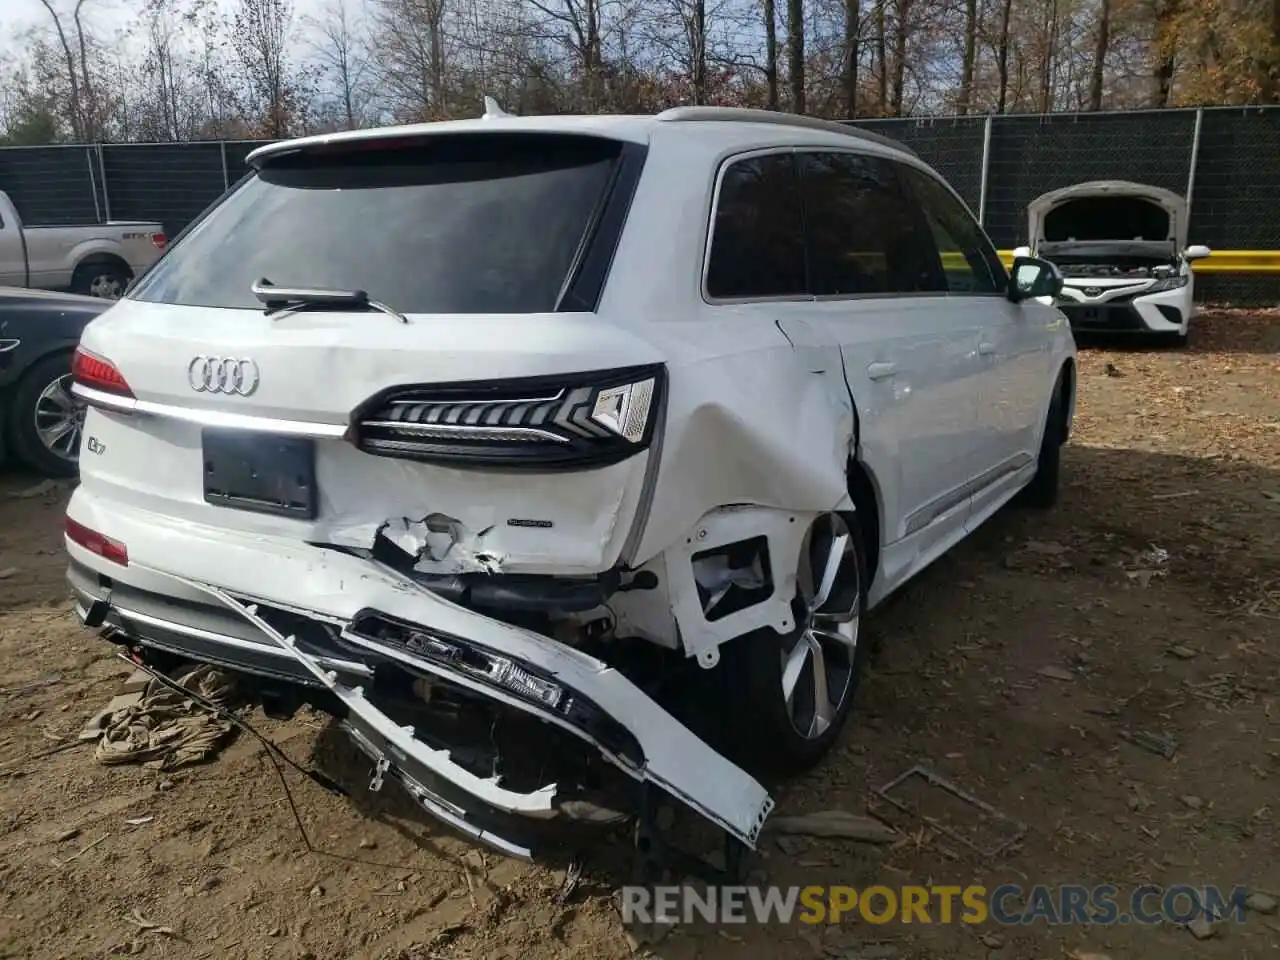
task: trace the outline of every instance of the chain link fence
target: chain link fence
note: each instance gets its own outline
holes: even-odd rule
[[[1027,241],[1026,205],[1041,194],[1071,184],[1103,179],[1121,179],[1163,187],[1190,198],[1189,241],[1222,250],[1280,250],[1280,107],[1249,107],[1023,116],[924,121],[893,119],[858,121],[859,125],[902,141],[949,179],[980,218],[997,246],[1006,250]],[[1280,275],[1206,273],[1196,278],[1197,300],[1252,305],[1280,304]],[[922,133],[922,124],[955,124],[949,134]]]
[[[1190,241],[1223,250],[1280,250],[1280,107],[1235,107],[1092,114],[857,120],[856,124],[902,141],[947,178],[982,221],[998,247],[1008,249],[1026,241],[1026,206],[1034,197],[1063,186],[1096,179],[1123,179],[1160,186],[1191,197]],[[127,219],[160,221],[172,237],[246,172],[245,156],[262,142],[209,142],[0,148],[0,189],[8,193],[25,221],[32,224],[71,224]],[[1208,273],[1197,279],[1197,296],[1204,300],[1257,304],[1280,304],[1280,276]]]
[[[978,211],[982,201],[984,156],[987,124],[985,117],[956,117],[857,121],[855,125],[891,137],[910,148],[942,175],[961,196],[973,211]]]

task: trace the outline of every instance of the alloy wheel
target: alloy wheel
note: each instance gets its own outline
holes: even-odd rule
[[[90,296],[106,299],[118,299],[122,294],[124,285],[119,277],[108,274],[98,274],[89,282],[88,291]]]
[[[71,462],[77,461],[85,413],[85,405],[71,395],[72,376],[68,374],[54,380],[46,386],[37,399],[34,411],[35,428],[42,445],[51,453],[63,460]]]
[[[820,738],[833,724],[851,695],[860,624],[861,600],[860,566],[853,535],[845,521],[835,513],[819,517],[804,538],[798,570],[797,629],[785,639],[782,651],[782,690],[791,722],[799,736],[811,740]]]

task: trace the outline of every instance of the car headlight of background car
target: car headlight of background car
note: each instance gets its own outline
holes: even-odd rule
[[[1189,275],[1182,274],[1162,278],[1155,281],[1143,294],[1149,294],[1163,292],[1184,287],[1188,284]]]

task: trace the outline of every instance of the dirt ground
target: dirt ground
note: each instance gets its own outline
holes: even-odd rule
[[[1280,313],[1212,312],[1201,320],[1186,351],[1082,344],[1076,430],[1064,457],[1062,502],[1048,514],[1006,510],[871,619],[878,652],[839,746],[821,767],[778,791],[780,814],[833,809],[882,812],[905,831],[901,843],[877,847],[845,841],[762,842],[758,868],[780,884],[1114,883],[1123,890],[1144,883],[1237,886],[1280,895],[1278,669],[1280,665]],[[621,958],[633,955],[610,894],[618,879],[589,856],[579,892],[559,903],[565,865],[503,860],[452,835],[388,792],[342,799],[291,772],[289,782],[315,853],[305,848],[277,776],[253,738],[241,735],[212,763],[167,773],[97,764],[91,747],[69,746],[82,723],[109,701],[129,671],[109,646],[76,624],[64,587],[60,524],[65,488],[18,499],[36,478],[0,475],[0,957],[142,957],[413,960]],[[996,926],[846,923],[838,927],[679,928],[649,950],[668,960],[892,957],[956,960],[1060,960],[1063,956],[1256,958],[1280,956],[1280,918],[1252,913],[1200,942],[1183,926]],[[872,792],[919,761],[1029,828],[1021,842],[992,860],[875,798]],[[250,717],[298,760],[350,766],[356,783],[369,772],[313,713],[277,722]],[[1168,760],[1124,738],[1144,731],[1176,738],[1178,752]]]

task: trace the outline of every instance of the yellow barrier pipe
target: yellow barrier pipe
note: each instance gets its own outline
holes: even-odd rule
[[[1200,274],[1221,273],[1280,274],[1280,251],[1260,250],[1215,250],[1209,258],[1193,262],[1193,271]],[[1007,267],[1012,266],[1013,250],[1000,250],[998,254]],[[963,255],[953,254],[944,254],[943,259],[945,267],[949,257]]]

